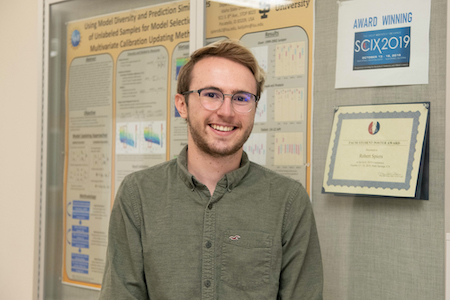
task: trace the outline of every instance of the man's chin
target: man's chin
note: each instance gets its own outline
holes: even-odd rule
[[[212,157],[219,158],[226,157],[234,155],[239,152],[242,148],[243,145],[239,145],[219,147],[216,145],[210,145],[197,141],[195,143],[199,150],[200,150],[204,153]]]
[[[218,158],[226,157],[231,156],[237,153],[241,150],[242,147],[234,148],[228,149],[230,148],[218,148],[207,147],[203,148],[200,148],[203,152],[213,157]]]

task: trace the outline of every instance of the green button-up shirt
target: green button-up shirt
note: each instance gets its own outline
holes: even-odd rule
[[[248,299],[322,299],[322,265],[318,238],[312,208],[307,194],[301,184],[249,161],[244,152],[240,168],[225,175],[218,183],[212,197],[207,187],[198,181],[187,170],[186,147],[177,159],[126,176],[120,187],[111,213],[107,259],[100,299],[150,299],[154,300],[211,299],[243,300]]]

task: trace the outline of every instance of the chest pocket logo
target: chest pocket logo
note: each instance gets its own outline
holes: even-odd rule
[[[246,231],[244,232],[240,231],[238,235],[225,234],[225,238],[223,239],[222,250],[221,280],[229,285],[239,289],[253,289],[265,284],[269,283],[271,262],[272,246],[272,238],[269,234],[261,232]]]

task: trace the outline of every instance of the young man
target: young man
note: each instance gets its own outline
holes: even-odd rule
[[[318,237],[309,198],[301,184],[249,161],[242,147],[252,131],[257,102],[264,86],[263,72],[249,50],[235,42],[225,40],[200,49],[192,54],[190,60],[180,72],[175,102],[180,115],[188,121],[188,145],[176,159],[132,174],[125,178],[118,192],[111,215],[107,260],[100,299],[174,299],[228,299],[233,300],[256,299],[322,299],[322,267]]]

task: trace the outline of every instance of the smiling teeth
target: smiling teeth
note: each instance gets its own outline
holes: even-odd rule
[[[234,127],[222,126],[216,125],[212,125],[210,126],[216,130],[223,131],[229,131],[233,130]]]

